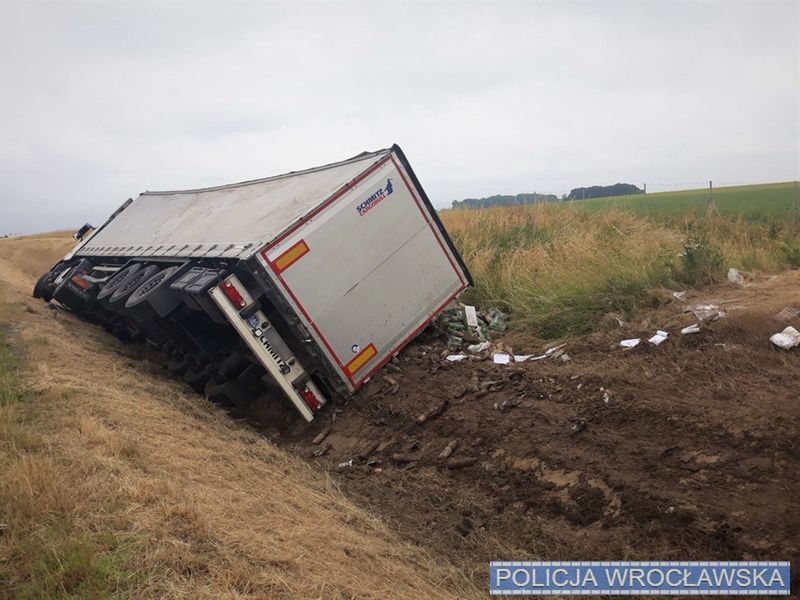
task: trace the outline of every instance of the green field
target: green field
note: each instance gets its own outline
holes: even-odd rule
[[[800,187],[797,182],[779,183],[717,188],[713,190],[713,200],[721,216],[735,219],[740,217],[748,221],[757,222],[785,221],[787,219],[800,219]],[[708,188],[684,191],[653,193],[645,195],[611,197],[569,202],[573,205],[595,210],[612,209],[621,209],[657,219],[667,221],[704,216],[710,195]]]

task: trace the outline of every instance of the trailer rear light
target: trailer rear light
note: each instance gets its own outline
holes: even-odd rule
[[[70,280],[80,288],[85,290],[90,287],[90,283],[84,279],[80,274],[75,274]]]
[[[238,310],[246,306],[246,302],[240,292],[229,282],[221,282],[220,287],[227,298]]]
[[[313,392],[306,387],[300,391],[301,396],[302,396],[312,411],[318,411],[320,407],[320,402],[317,398]]]

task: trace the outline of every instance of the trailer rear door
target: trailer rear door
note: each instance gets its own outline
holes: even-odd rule
[[[434,316],[468,286],[469,276],[400,150],[395,146],[391,152],[356,177],[349,186],[330,197],[315,210],[282,234],[259,253],[272,279],[301,317],[350,390],[358,387],[426,326]]]

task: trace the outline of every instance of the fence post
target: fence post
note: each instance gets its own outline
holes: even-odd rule
[[[715,204],[713,197],[713,184],[711,180],[709,180],[709,196],[706,208],[705,215],[707,219],[712,213],[718,216],[719,212]]]

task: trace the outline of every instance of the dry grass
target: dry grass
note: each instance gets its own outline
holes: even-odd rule
[[[18,288],[5,302],[29,308],[4,317],[15,325],[6,342],[24,350],[25,358],[1,384],[25,392],[6,402],[0,414],[0,523],[7,525],[0,533],[0,596],[12,597],[257,598],[434,598],[483,597],[457,570],[418,547],[402,542],[377,518],[357,508],[340,493],[329,478],[282,451],[152,367],[127,357],[122,346],[99,330],[23,297],[29,290]],[[11,269],[4,246],[17,240],[0,242],[0,256],[5,263],[0,279]],[[32,281],[37,273],[17,270],[15,278]]]
[[[588,332],[596,327],[605,313],[626,313],[632,310],[653,287],[664,285],[681,287],[721,280],[730,266],[747,271],[771,273],[800,265],[800,237],[792,224],[761,223],[719,217],[699,220],[688,219],[660,222],[620,209],[589,211],[576,206],[537,205],[533,206],[470,210],[445,211],[440,215],[473,274],[476,284],[467,299],[486,308],[496,306],[512,311],[515,325],[546,339]]]

